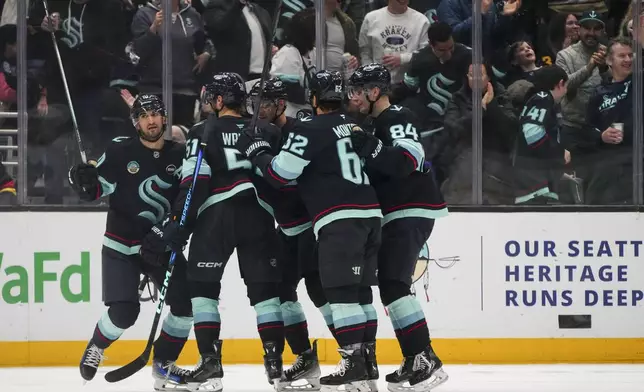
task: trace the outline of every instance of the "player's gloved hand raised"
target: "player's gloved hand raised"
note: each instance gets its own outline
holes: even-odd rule
[[[68,173],[68,181],[74,191],[79,195],[82,200],[88,201],[92,201],[97,199],[100,193],[100,183],[98,177],[98,169],[93,165],[85,163],[80,163],[71,168]]]
[[[235,146],[238,151],[248,159],[252,159],[260,154],[271,150],[271,144],[262,138],[262,132],[257,128],[254,130],[246,128],[240,134]]]
[[[372,134],[365,131],[356,125],[352,130],[351,135],[351,139],[354,150],[359,157],[369,159],[376,158],[381,151],[383,146],[381,141]]]

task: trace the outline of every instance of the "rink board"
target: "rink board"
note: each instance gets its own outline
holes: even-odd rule
[[[465,363],[644,362],[644,268],[642,261],[644,224],[637,213],[455,213],[437,222],[430,243],[429,279],[416,282],[415,289],[426,315],[436,348],[446,362]],[[101,263],[100,256],[105,213],[69,213],[5,212],[0,226],[0,366],[76,365],[96,322],[105,309],[101,301]],[[234,254],[225,271],[221,295],[222,337],[225,341],[224,360],[229,363],[258,363],[262,359],[255,324],[255,315],[248,303]],[[128,362],[143,350],[156,305],[145,301],[138,322],[107,352],[109,364],[116,365]],[[311,337],[320,338],[320,358],[333,363],[338,358],[335,346],[321,316],[308,299],[304,287],[300,287],[300,298],[307,316]],[[379,320],[379,360],[384,363],[399,363],[400,354],[392,327],[381,305],[376,301]],[[189,364],[197,359],[196,345],[190,341],[181,360]],[[426,302],[424,283],[428,285]]]

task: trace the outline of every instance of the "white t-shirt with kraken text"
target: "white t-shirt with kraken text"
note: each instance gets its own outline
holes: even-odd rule
[[[361,64],[367,64],[375,62],[381,63],[384,54],[401,54],[401,67],[390,69],[393,83],[400,82],[411,59],[412,52],[426,46],[428,42],[427,32],[430,24],[426,16],[410,8],[401,14],[392,14],[387,7],[369,12],[365,17],[360,31],[359,40]]]

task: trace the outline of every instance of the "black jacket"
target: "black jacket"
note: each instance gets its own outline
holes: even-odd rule
[[[215,54],[212,72],[234,72],[239,74],[244,80],[248,79],[250,61],[251,33],[242,12],[243,6],[238,0],[213,0],[206,4],[202,15],[206,28],[207,34],[214,44]],[[248,3],[251,12],[255,14],[261,26],[264,38],[272,36],[272,28],[271,17],[265,9],[256,4]]]

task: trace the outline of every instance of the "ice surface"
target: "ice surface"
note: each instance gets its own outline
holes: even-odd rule
[[[447,382],[434,391],[438,392],[640,392],[644,392],[644,365],[525,365],[517,366],[445,365],[445,369],[451,377]],[[0,392],[145,392],[152,391],[151,367],[146,368],[131,378],[115,384],[109,384],[102,378],[109,368],[101,368],[95,380],[83,386],[78,368],[0,368]],[[261,391],[271,392],[271,388],[263,374],[263,368],[258,365],[225,365],[224,392]],[[385,374],[397,368],[393,366],[381,366],[380,391],[386,391]],[[323,374],[327,374],[335,368],[325,365],[322,370]]]

